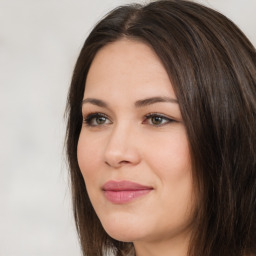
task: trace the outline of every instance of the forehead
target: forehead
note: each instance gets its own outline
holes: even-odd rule
[[[169,77],[161,61],[152,48],[145,43],[138,41],[122,39],[112,43],[111,43],[99,50],[94,59],[89,70],[86,81],[85,93],[87,94],[94,93],[113,92],[117,90],[121,90],[127,93],[132,90],[139,92],[144,95],[148,93],[155,93],[156,89],[160,93],[169,95],[167,96],[174,96],[174,94]]]

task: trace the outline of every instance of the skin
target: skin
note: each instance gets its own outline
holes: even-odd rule
[[[144,43],[125,39],[121,39],[102,48],[95,57],[89,71],[86,82],[84,97],[85,102],[82,107],[84,121],[81,131],[77,149],[79,166],[83,175],[91,202],[106,232],[115,239],[134,243],[137,256],[155,255],[182,256],[186,255],[193,224],[194,194],[189,146],[178,103],[167,73],[158,57],[151,48]],[[106,199],[102,186],[109,180],[119,181],[126,180],[138,183],[153,188],[149,193],[124,204],[115,204]],[[166,97],[173,100],[161,102],[156,101],[138,106],[136,102],[153,97]],[[89,98],[100,100],[106,104],[99,104],[95,101],[88,101]],[[95,116],[91,117],[91,113],[102,113],[105,117]],[[154,116],[146,116],[152,113],[158,113]]]

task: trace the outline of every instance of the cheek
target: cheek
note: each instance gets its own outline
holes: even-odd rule
[[[194,194],[193,189],[193,182],[191,162],[188,140],[187,139],[186,134],[178,132],[169,136],[165,136],[165,139],[161,138],[158,138],[158,142],[155,147],[151,147],[152,151],[148,149],[147,153],[149,161],[148,162],[150,169],[154,171],[156,175],[159,179],[160,183],[158,183],[162,189],[161,192],[161,203],[172,207],[172,211],[174,204],[177,210],[181,208],[184,209],[189,205]]]
[[[89,136],[85,136],[82,132],[79,138],[77,149],[77,156],[79,167],[81,171],[85,181],[86,182],[92,179],[93,179],[94,174],[96,174],[95,170],[99,169],[97,168],[99,163],[99,153],[100,155],[99,149],[96,144],[91,141]]]
[[[157,140],[151,139],[151,146],[147,148],[147,153],[150,159],[152,159],[151,164],[155,166],[154,169],[157,169],[165,175],[174,175],[172,176],[179,175],[183,175],[191,171],[191,162],[188,141],[185,133],[177,131],[172,134],[164,134],[164,136],[158,137]]]

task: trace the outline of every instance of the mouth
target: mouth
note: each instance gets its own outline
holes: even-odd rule
[[[129,181],[109,181],[103,185],[102,189],[107,200],[115,204],[122,204],[127,203],[134,200],[139,197],[143,196],[149,193],[153,190],[153,188],[148,186],[143,185]]]

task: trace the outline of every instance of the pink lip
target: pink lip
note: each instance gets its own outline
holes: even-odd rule
[[[118,204],[122,204],[127,203],[139,197],[147,194],[153,190],[153,188],[148,186],[146,186],[136,183],[129,181],[107,181],[109,182],[105,183],[102,189],[104,192],[105,196],[110,202]]]

